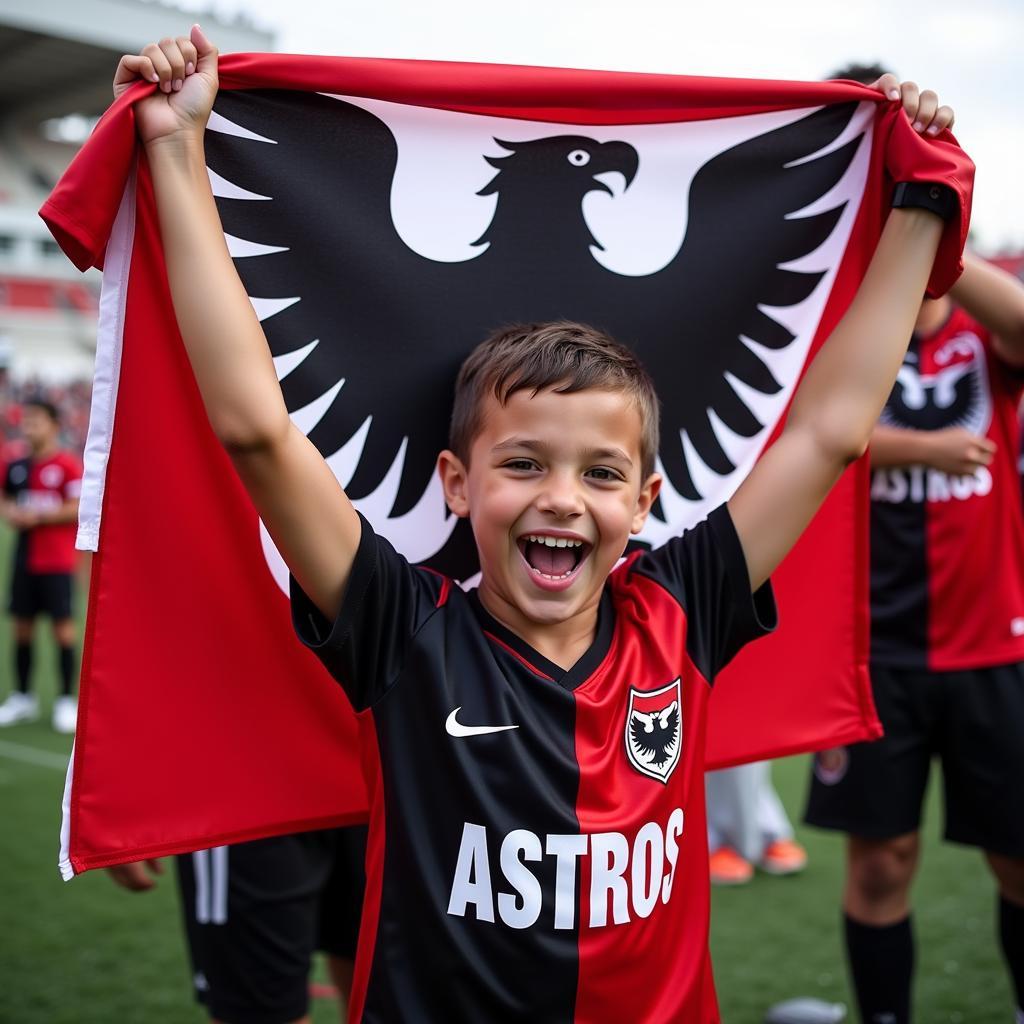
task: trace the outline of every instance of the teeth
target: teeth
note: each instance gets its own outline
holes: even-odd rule
[[[531,571],[537,575],[549,580],[560,580],[568,578],[576,570],[570,570],[562,575],[553,575],[545,573],[537,569],[531,567]]]
[[[548,536],[534,535],[527,535],[526,541],[536,543],[555,548],[573,547],[574,548],[582,546],[583,542],[578,540],[567,538],[557,538]]]

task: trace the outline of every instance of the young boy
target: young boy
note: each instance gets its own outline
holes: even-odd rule
[[[0,516],[18,532],[11,583],[10,610],[13,619],[16,688],[0,706],[0,727],[38,718],[38,700],[30,691],[35,620],[42,614],[50,617],[57,646],[61,688],[53,704],[52,723],[56,731],[69,734],[75,731],[78,705],[73,694],[75,678],[75,629],[72,614],[72,581],[77,558],[75,539],[82,471],[79,459],[59,447],[60,420],[56,406],[40,396],[23,404],[21,430],[29,449],[29,456],[11,462],[5,470]]]
[[[706,1022],[718,1019],[708,952],[708,876],[702,758],[706,699],[715,674],[743,644],[773,627],[775,607],[767,580],[849,462],[861,455],[900,361],[942,232],[941,218],[920,208],[893,210],[857,299],[805,377],[784,432],[729,503],[683,537],[612,572],[657,497],[657,401],[650,380],[630,352],[593,329],[565,322],[502,330],[474,351],[459,371],[449,450],[440,453],[438,467],[449,508],[472,523],[482,572],[479,590],[468,594],[435,573],[412,567],[360,519],[317,450],[290,422],[262,332],[226,250],[204,163],[202,133],[217,89],[217,52],[196,27],[189,38],[167,39],[121,61],[114,87],[142,78],[160,83],[156,93],[136,106],[136,121],[152,171],[174,307],[208,415],[293,575],[293,614],[297,631],[343,685],[359,716],[371,812],[367,888],[350,1019],[369,1021],[617,1020]],[[906,85],[903,102],[924,133],[952,123],[952,111]],[[890,76],[878,88],[898,99],[900,85]]]

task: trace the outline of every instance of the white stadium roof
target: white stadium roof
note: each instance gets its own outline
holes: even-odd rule
[[[273,50],[273,34],[243,20],[225,21],[211,12],[186,11],[169,5],[138,0],[48,0],[35,4],[20,0],[0,0],[0,118],[39,121],[72,113],[98,114],[110,103],[110,82],[120,54],[138,50],[149,41],[186,31],[189,24],[199,19],[217,41],[222,52]]]

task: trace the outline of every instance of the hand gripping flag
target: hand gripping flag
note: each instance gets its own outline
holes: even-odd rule
[[[956,276],[969,205],[970,166],[950,135],[929,143],[914,134],[897,105],[854,83],[752,82],[498,66],[233,54],[221,60],[221,88],[206,136],[207,163],[229,248],[268,338],[290,414],[323,454],[360,510],[406,555],[470,583],[477,569],[468,528],[448,514],[432,466],[446,435],[453,380],[460,361],[486,333],[503,323],[567,318],[596,324],[636,348],[653,375],[663,404],[662,495],[639,542],[658,546],[728,498],[776,433],[803,368],[855,294],[884,220],[894,179],[943,180],[960,192],[962,218],[949,225],[931,285],[941,292]],[[366,813],[354,719],[339,689],[291,635],[283,566],[208,424],[178,335],[166,283],[150,176],[135,138],[132,104],[153,87],[141,85],[114,103],[41,212],[77,266],[103,265],[104,282],[79,544],[94,551],[78,733],[66,790],[61,862],[64,875],[111,863],[358,820]],[[783,626],[725,671],[711,704],[709,764],[716,767],[878,736],[866,671],[866,475],[857,465],[844,478],[775,578]]]

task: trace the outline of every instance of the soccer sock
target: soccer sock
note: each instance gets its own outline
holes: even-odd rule
[[[72,692],[74,680],[74,650],[72,646],[59,646],[59,663],[63,696],[70,696]]]
[[[24,694],[28,694],[31,672],[33,647],[31,642],[26,643],[18,642],[16,646],[16,679],[18,691]]]
[[[914,965],[914,940],[910,917],[889,926],[873,926],[858,922],[844,914],[846,947],[852,982],[862,1021],[866,1024],[910,1024],[911,985]]]
[[[1018,1019],[1024,1018],[1024,907],[1011,902],[1000,895],[999,900],[999,930],[1001,945],[1013,983],[1017,1004]]]

